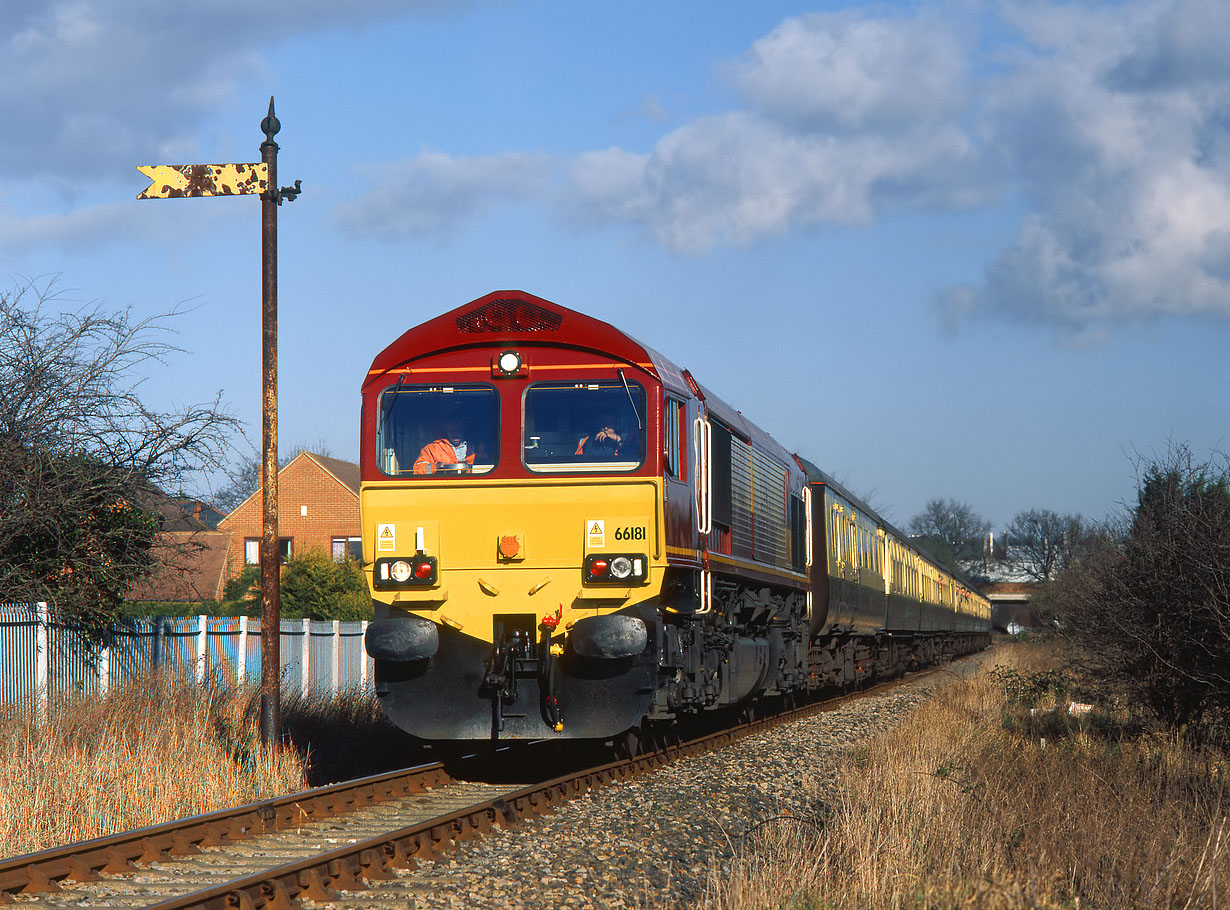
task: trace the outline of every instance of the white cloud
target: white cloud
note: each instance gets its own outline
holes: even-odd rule
[[[866,226],[882,213],[899,207],[932,208],[965,207],[985,200],[992,191],[970,136],[958,121],[967,106],[966,40],[930,16],[866,18],[853,13],[810,15],[785,21],[727,69],[731,81],[749,102],[745,109],[693,121],[664,136],[647,156],[611,149],[580,156],[572,163],[564,207],[572,221],[621,221],[641,225],[661,244],[677,252],[700,253],[724,244],[747,245],[792,229],[820,226]]]
[[[733,80],[759,110],[805,128],[830,132],[874,130],[879,133],[909,132],[924,122],[946,122],[962,113],[968,89],[968,46],[951,24],[929,15],[870,18],[857,11],[808,15],[789,19],[756,43],[732,69]]]
[[[379,186],[355,201],[338,208],[339,221],[343,230],[353,236],[369,235],[391,240],[413,236],[446,235],[475,220],[500,204],[538,198],[547,194],[553,164],[544,156],[519,153],[462,158],[427,150],[409,161],[373,169],[379,176]]]
[[[1225,236],[1230,229],[1230,104],[1225,99],[1230,70],[1230,7],[1197,0],[1172,4],[1142,3],[1100,8],[1028,6],[1015,19],[1031,50],[988,86],[982,129],[1000,148],[1032,211],[1015,246],[1002,252],[989,266],[984,283],[949,289],[940,296],[951,317],[999,316],[1056,325],[1075,337],[1087,337],[1123,321],[1173,315],[1230,317]]]
[[[959,131],[949,129],[916,135],[906,147],[873,132],[840,137],[791,130],[750,113],[739,112],[695,121],[662,138],[649,156],[637,156],[615,149],[581,156],[572,163],[568,196],[569,213],[574,220],[613,220],[642,224],[663,245],[678,252],[699,253],[724,244],[747,245],[793,228],[822,225],[861,226],[871,223],[882,208],[895,204],[933,204],[940,197],[955,205],[969,190],[952,165],[967,158],[970,144]]]
[[[160,0],[5,0],[0,6],[0,122],[4,123],[6,141],[0,144],[0,177],[48,180],[68,190],[154,154],[191,147],[200,117],[222,106],[241,79],[265,71],[261,52],[273,42],[331,25],[353,26],[398,12],[449,6],[448,0],[304,0],[300,2],[253,3],[249,0],[187,0],[173,4]]]

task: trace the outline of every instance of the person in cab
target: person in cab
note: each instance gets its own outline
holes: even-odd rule
[[[474,463],[476,454],[473,447],[466,439],[465,432],[459,420],[449,418],[444,424],[444,436],[426,444],[419,453],[413,468],[414,474],[430,474],[442,471],[463,473],[469,471]]]
[[[617,431],[615,425],[616,421],[613,415],[607,414],[600,417],[597,429],[592,433],[581,438],[578,443],[575,454],[598,458],[609,459],[618,457],[624,442],[623,434]]]

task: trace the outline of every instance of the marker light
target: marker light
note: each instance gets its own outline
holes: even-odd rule
[[[400,582],[406,582],[411,577],[412,569],[409,563],[403,559],[392,563],[390,567],[390,574],[394,581]]]
[[[626,557],[620,556],[612,560],[610,566],[610,571],[612,576],[618,579],[624,579],[629,577],[632,572],[632,561]]]
[[[522,357],[518,351],[512,350],[506,350],[499,353],[493,361],[493,376],[508,378],[524,374]]]

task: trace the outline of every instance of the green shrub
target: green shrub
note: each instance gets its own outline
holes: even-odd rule
[[[246,605],[254,602],[259,603],[260,597],[260,582],[261,574],[259,565],[245,565],[241,572],[229,580],[224,587],[223,596],[223,601],[228,604],[235,605]]]
[[[281,585],[281,616],[288,618],[355,620],[370,619],[373,615],[369,590],[361,566],[355,561],[334,562],[329,555],[319,550],[309,550],[292,557],[283,569]]]

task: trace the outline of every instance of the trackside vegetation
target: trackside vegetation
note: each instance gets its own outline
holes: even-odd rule
[[[1144,708],[1156,722],[1189,740],[1230,743],[1230,460],[1223,455],[1200,461],[1186,446],[1173,445],[1165,456],[1142,468],[1136,505],[1123,518],[1094,537],[1090,551],[1045,591],[1041,603],[1103,698]]]
[[[837,769],[835,783],[812,792],[813,813],[798,824],[769,826],[723,870],[714,870],[702,905],[713,910],[888,908],[1055,908],[1216,907],[1230,894],[1230,765],[1224,752],[1144,727],[1128,713],[1103,707],[1069,709],[1080,685],[1055,656],[1053,647],[1021,645],[999,647],[983,671],[969,680],[944,684],[897,728],[848,753]]]
[[[259,728],[259,693],[208,679],[203,686],[193,677],[160,672],[144,675],[131,684],[100,697],[55,699],[41,720],[14,706],[0,706],[0,856],[8,857],[294,792],[306,787],[404,766],[415,753],[407,737],[382,718],[373,697],[350,693],[340,699],[286,697],[282,711],[285,748],[272,753],[262,749]]]
[[[989,667],[970,680],[943,686],[896,729],[845,755],[832,786],[813,792],[814,811],[806,824],[773,827],[711,879],[704,906],[715,908],[1051,908],[1224,907],[1230,892],[1230,462],[1222,455],[1202,462],[1184,445],[1172,445],[1165,456],[1142,466],[1136,503],[1059,559],[1062,569],[1037,602],[1047,632],[1038,645],[1001,646]]]

